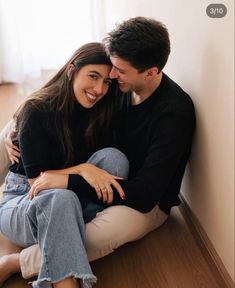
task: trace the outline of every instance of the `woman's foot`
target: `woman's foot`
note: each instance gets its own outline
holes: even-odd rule
[[[19,253],[15,253],[13,254],[5,255],[1,257],[0,258],[0,287],[2,286],[3,282],[5,282],[11,275],[15,273],[20,272],[19,255]]]

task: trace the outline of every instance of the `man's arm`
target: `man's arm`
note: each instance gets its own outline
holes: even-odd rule
[[[14,123],[13,119],[9,121],[3,129],[0,134],[0,184],[1,186],[4,182],[6,175],[8,171],[8,168],[10,164],[10,160],[5,145],[5,139],[7,136],[9,132],[14,125]]]

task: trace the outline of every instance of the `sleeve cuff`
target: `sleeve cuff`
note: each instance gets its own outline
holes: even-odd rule
[[[69,174],[68,184],[67,189],[71,190],[76,193],[79,197],[84,198],[82,197],[87,198],[94,201],[94,200],[97,201],[97,197],[95,191],[95,189],[87,183],[85,179],[82,176],[74,174]]]
[[[78,189],[81,185],[81,179],[82,177],[78,175],[74,174],[69,174],[68,183],[68,187],[67,187],[68,189],[73,191],[76,192],[78,191]]]

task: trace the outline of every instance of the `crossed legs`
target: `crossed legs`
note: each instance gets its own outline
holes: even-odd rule
[[[112,253],[116,249],[125,243],[137,240],[158,227],[166,221],[168,215],[161,211],[158,206],[155,206],[152,211],[144,214],[125,206],[114,206],[98,212],[95,218],[85,225],[86,243],[86,249],[88,256],[88,260],[91,261]],[[20,254],[16,254],[13,258],[9,255],[0,259],[0,282],[5,280],[12,273],[18,272],[20,267],[23,277],[27,279],[38,274],[39,273],[41,254],[37,244],[25,249]],[[118,150],[112,148],[108,148],[96,152],[88,161],[93,164],[108,171],[110,174],[126,177],[128,173],[128,164],[123,154],[120,155]],[[5,273],[2,268],[1,269],[3,261],[5,262]],[[121,175],[122,171],[125,175]],[[69,230],[67,235],[70,235]],[[60,248],[63,252],[63,247]]]

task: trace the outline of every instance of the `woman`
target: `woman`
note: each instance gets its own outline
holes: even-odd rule
[[[5,181],[5,188],[3,200],[0,207],[0,231],[13,242],[20,246],[25,247],[38,243],[40,248],[42,257],[41,266],[37,281],[33,282],[33,287],[39,287],[72,288],[79,287],[79,283],[74,279],[80,279],[81,287],[90,287],[96,281],[96,277],[92,274],[84,247],[84,223],[82,215],[82,208],[87,207],[87,201],[84,196],[79,199],[75,193],[67,189],[68,173],[80,174],[95,190],[97,194],[94,198],[99,205],[91,208],[90,214],[96,210],[103,209],[101,203],[110,204],[112,200],[112,185],[118,190],[120,197],[124,199],[125,195],[119,184],[115,179],[120,178],[112,175],[94,165],[104,156],[105,150],[97,151],[98,149],[112,145],[115,139],[114,127],[115,123],[115,83],[111,83],[109,76],[111,69],[111,63],[100,43],[91,43],[82,46],[53,78],[41,89],[29,98],[15,115],[16,123],[16,131],[13,142],[19,146],[21,157],[19,163],[12,164]],[[124,156],[120,152],[121,157],[117,157],[117,161],[124,163],[123,170],[126,177],[128,165]],[[51,184],[51,188],[60,187],[60,189],[52,189],[42,190],[46,178]],[[57,177],[54,177],[53,170],[56,170]],[[84,163],[90,157],[89,163]],[[50,187],[47,182],[46,187]]]

